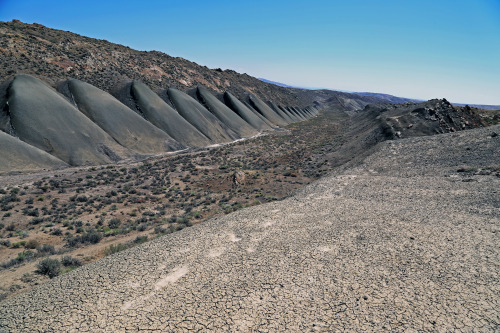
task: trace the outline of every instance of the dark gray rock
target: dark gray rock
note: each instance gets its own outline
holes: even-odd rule
[[[170,100],[181,116],[182,116],[202,133],[215,143],[223,143],[232,141],[239,138],[234,132],[225,125],[219,121],[216,117],[189,95],[174,88],[169,88],[167,91]]]
[[[141,154],[153,154],[184,149],[185,147],[167,134],[143,118],[109,94],[87,83],[74,79],[66,81],[61,87],[61,90],[69,92],[69,96],[81,112],[103,129],[120,144]],[[64,85],[68,88],[63,90]]]
[[[258,134],[258,131],[244,120],[236,113],[229,108],[208,91],[205,87],[198,87],[196,90],[196,95],[199,101],[213,114],[223,123],[230,128],[241,137],[247,137],[252,136]]]
[[[253,111],[246,106],[229,92],[225,92],[223,97],[225,104],[235,112],[248,123],[258,130],[261,131],[267,130],[271,130],[273,128],[268,123],[261,118]]]
[[[3,124],[9,124],[11,133],[18,137],[23,141],[51,154],[73,166],[82,165],[99,164],[115,162],[125,157],[133,156],[133,152],[121,146],[108,134],[67,101],[64,97],[36,78],[26,75],[18,75],[5,85],[2,93],[3,97],[1,103]]]

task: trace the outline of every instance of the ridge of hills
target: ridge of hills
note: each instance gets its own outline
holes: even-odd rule
[[[0,77],[4,80],[17,74],[28,74],[39,78],[54,87],[61,81],[71,78],[76,78],[112,94],[114,88],[120,86],[120,83],[135,80],[141,81],[165,99],[166,89],[171,87],[184,91],[199,85],[205,86],[213,93],[220,94],[227,90],[240,99],[244,98],[249,91],[265,101],[272,101],[277,104],[304,107],[319,102],[324,98],[322,95],[352,98],[352,95],[326,90],[319,95],[306,89],[300,89],[280,87],[262,81],[246,74],[240,74],[231,70],[211,69],[179,57],[173,57],[159,51],[138,51],[122,45],[82,36],[66,31],[52,29],[36,23],[27,24],[14,20],[10,22],[0,22],[0,54],[3,60],[0,66]],[[359,101],[364,104],[381,102],[378,98],[359,97]]]
[[[254,95],[247,95],[248,102],[242,102],[226,91],[222,98],[228,106],[199,85],[195,97],[174,88],[166,89],[168,100],[164,101],[146,86],[136,81],[130,81],[119,91],[124,103],[108,93],[87,83],[74,79],[63,81],[57,85],[58,92],[39,79],[26,74],[19,74],[8,80],[0,86],[0,130],[56,157],[70,166],[76,166],[111,163],[131,159],[139,159],[163,153],[227,143],[264,132],[276,130],[296,121],[288,120],[279,109],[274,110]],[[27,164],[13,165],[13,161],[0,158],[0,172],[22,171],[28,166],[36,165],[38,156],[41,169],[47,161],[41,155],[25,154],[18,161],[24,161],[25,156],[32,156],[33,160]],[[294,108],[302,121],[317,116],[320,109],[316,106],[308,108]],[[1,137],[0,154],[5,149],[13,153]],[[239,131],[244,126],[247,131]]]
[[[303,121],[316,115],[321,108],[336,106],[352,111],[382,100],[323,90],[319,91],[277,87],[249,76],[232,71],[212,70],[180,58],[174,58],[162,53],[136,51],[124,46],[81,36],[68,32],[47,28],[38,24],[25,24],[15,20],[11,22],[0,22],[0,52],[3,60],[0,66],[0,78],[5,79],[0,92],[1,130],[61,160],[52,166],[59,167],[65,163],[71,166],[79,166],[140,159],[157,154],[230,142],[246,136],[276,129],[297,121]],[[47,166],[40,154],[25,154],[19,161],[31,156],[33,160],[27,164],[0,161],[0,172],[27,171],[37,165],[36,158],[41,158],[39,168]],[[35,122],[43,125],[34,128]],[[85,126],[78,128],[79,121]],[[77,134],[70,138],[70,133]],[[38,109],[44,112],[33,112]]]

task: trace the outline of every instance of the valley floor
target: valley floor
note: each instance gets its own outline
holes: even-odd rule
[[[325,159],[326,154],[338,148],[342,141],[349,119],[343,112],[330,110],[311,120],[289,125],[286,129],[274,131],[262,136],[216,147],[154,158],[141,162],[91,167],[71,168],[55,171],[0,176],[0,184],[5,185],[0,195],[0,299],[11,297],[49,280],[47,276],[36,273],[38,263],[45,258],[61,259],[69,255],[84,265],[107,255],[204,221],[214,216],[227,214],[242,208],[279,200],[330,171],[333,166]],[[73,270],[75,266],[62,267],[61,274]]]
[[[500,249],[500,154],[500,126],[467,131],[381,143],[362,163],[340,170],[313,183],[285,199],[235,211],[107,257],[55,278],[36,288],[0,303],[0,327],[7,331],[121,332],[134,331],[305,331],[494,331],[500,329]]]

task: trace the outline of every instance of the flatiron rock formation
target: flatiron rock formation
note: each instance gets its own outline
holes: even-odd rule
[[[196,95],[199,101],[211,112],[223,123],[230,128],[235,132],[241,137],[247,137],[255,135],[259,133],[258,131],[244,120],[236,113],[229,108],[223,103],[208,91],[206,88],[199,86],[196,90]]]
[[[277,125],[282,126],[286,126],[288,123],[285,119],[274,111],[267,105],[257,97],[255,95],[251,94],[248,97],[250,105],[264,117],[271,122]]]
[[[3,121],[1,130],[16,136],[23,141],[49,153],[54,156],[73,166],[82,165],[110,163],[132,155],[130,151],[119,145],[115,140],[72,105],[62,96],[38,79],[27,75],[19,75],[3,85],[1,93],[3,97],[0,103]]]
[[[223,97],[224,97],[225,104],[235,112],[248,123],[255,128],[260,131],[270,130],[273,128],[262,119],[253,111],[246,106],[234,96],[230,92],[225,92]]]
[[[89,84],[75,79],[72,79],[65,82],[61,87],[62,92],[66,91],[68,96],[75,103],[79,110],[116,140],[119,144],[132,150],[142,154],[152,154],[183,149],[185,147],[167,134],[143,118],[109,94]]]
[[[213,143],[220,143],[229,142],[239,138],[236,133],[218,120],[215,116],[190,96],[185,93],[173,88],[169,88],[167,92],[170,100],[179,113],[189,122],[212,141]]]
[[[12,136],[0,131],[0,145],[1,149],[0,166],[0,173],[16,171],[24,171],[42,169],[46,168],[51,169],[68,166],[65,162],[43,151],[20,140]]]
[[[138,81],[134,81],[126,84],[124,88],[119,93],[121,101],[130,108],[135,111],[147,120],[165,132],[177,141],[187,147],[204,147],[210,145],[211,141],[197,129],[186,120],[174,109],[155,93],[146,85]]]
[[[276,113],[281,117],[289,124],[294,122],[297,121],[293,118],[287,113],[286,113],[281,109],[277,107],[274,103],[270,102],[269,103],[269,107]]]

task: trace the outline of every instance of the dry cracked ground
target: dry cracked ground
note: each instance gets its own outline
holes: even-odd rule
[[[335,173],[309,185],[284,200],[247,208],[208,221],[105,258],[53,279],[35,289],[0,303],[0,331],[13,332],[108,332],[231,331],[238,332],[379,331],[486,332],[500,330],[500,153],[500,126],[475,130],[381,143],[361,164],[338,169]]]

